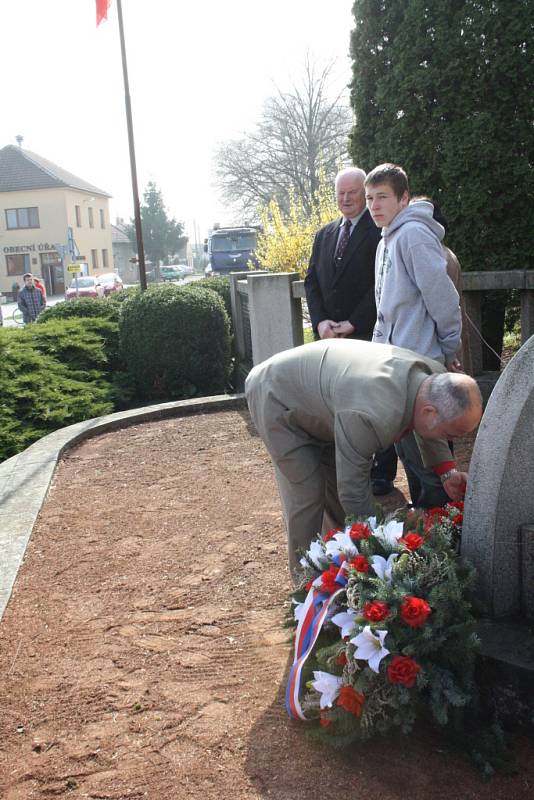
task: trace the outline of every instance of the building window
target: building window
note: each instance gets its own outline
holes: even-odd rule
[[[102,260],[103,268],[105,268],[105,269],[109,268],[108,254],[108,250],[106,249],[102,249]]]
[[[29,208],[25,208],[5,209],[7,229],[30,228],[40,228],[38,209],[37,207],[31,207]]]
[[[96,249],[92,249],[94,250],[91,250],[91,258],[93,272],[94,271],[98,270],[98,252]]]
[[[99,211],[100,217],[100,226],[103,230],[105,227],[105,214],[104,209],[100,209]]]
[[[30,263],[30,256],[27,254],[18,254],[14,255],[6,255],[7,271],[7,275],[22,275],[27,272],[31,272]]]
[[[75,205],[75,211],[76,223],[77,227],[81,227],[82,226],[81,217],[81,209],[79,205]]]
[[[88,214],[89,226],[90,228],[94,228],[93,208],[92,207],[88,207]]]

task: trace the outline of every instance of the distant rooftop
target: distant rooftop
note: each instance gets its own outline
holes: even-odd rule
[[[112,243],[119,244],[127,244],[131,246],[131,242],[129,238],[123,230],[115,225],[111,224]]]
[[[0,192],[4,192],[61,187],[71,188],[107,197],[111,195],[87,182],[38,155],[15,145],[8,145],[0,150]]]

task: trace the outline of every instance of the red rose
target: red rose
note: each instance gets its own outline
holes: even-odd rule
[[[341,588],[340,584],[336,582],[336,578],[338,574],[340,568],[335,565],[331,565],[329,569],[323,572],[321,576],[321,583],[320,590],[329,594],[331,594],[340,588]]]
[[[372,622],[379,622],[385,619],[389,614],[389,608],[387,604],[381,601],[371,601],[366,603],[363,609],[363,616],[368,620]]]
[[[405,536],[400,538],[399,542],[403,544],[408,550],[413,551],[417,550],[425,541],[424,537],[419,535],[414,532],[408,532]]]
[[[333,528],[328,531],[323,537],[323,541],[326,542],[330,541],[335,535],[341,532],[341,528]]]
[[[371,530],[366,524],[362,523],[354,523],[351,527],[349,533],[350,536],[353,541],[359,541],[363,539],[369,539],[371,535]]]
[[[350,566],[352,566],[356,571],[366,573],[369,571],[369,563],[366,557],[362,555],[358,555],[349,562]]]
[[[421,669],[420,665],[409,657],[395,655],[387,668],[388,679],[390,683],[403,685],[407,688],[412,688],[416,682],[417,675]]]
[[[347,663],[347,657],[345,651],[342,651],[336,656],[335,663],[340,666],[345,666]]]
[[[400,608],[400,616],[403,622],[412,627],[418,627],[423,625],[426,621],[431,613],[431,609],[428,603],[424,599],[408,596],[404,598]]]
[[[455,516],[452,517],[452,520],[453,524],[460,526],[463,522],[463,515],[462,513],[458,511]]]
[[[341,706],[347,711],[358,717],[362,715],[362,710],[365,699],[364,695],[356,691],[350,686],[343,686],[340,691],[337,701],[337,705]]]

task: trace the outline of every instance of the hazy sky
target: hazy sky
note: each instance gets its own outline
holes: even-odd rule
[[[193,219],[199,224],[202,237],[213,221],[228,222],[213,185],[213,149],[217,142],[237,136],[253,126],[265,100],[277,84],[282,90],[298,80],[307,51],[322,64],[336,57],[335,86],[339,91],[350,81],[349,40],[353,19],[351,14],[352,0],[247,0],[122,0],[140,195],[149,180],[154,180],[162,190],[169,213],[186,222],[188,234],[193,238]],[[95,0],[5,0],[0,5],[2,85],[0,113],[0,147],[15,143],[16,134],[24,135],[23,147],[38,153],[111,194],[111,215],[129,218],[133,212],[116,2],[112,0],[108,21],[95,28]]]

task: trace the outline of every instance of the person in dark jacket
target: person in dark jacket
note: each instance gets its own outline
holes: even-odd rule
[[[27,273],[23,276],[24,286],[18,294],[17,303],[20,310],[23,316],[23,322],[26,324],[33,323],[44,308],[45,305],[42,293],[39,289],[35,287],[32,273]]]
[[[342,217],[320,229],[316,234],[308,269],[304,282],[309,313],[316,339],[337,338],[350,338],[370,341],[376,320],[376,310],[374,293],[375,261],[376,249],[381,236],[366,207],[364,183],[367,174],[360,168],[352,167],[338,172],[335,181],[336,201]],[[373,494],[382,495],[392,492],[397,466],[396,451],[392,447],[376,456],[372,476]]]

